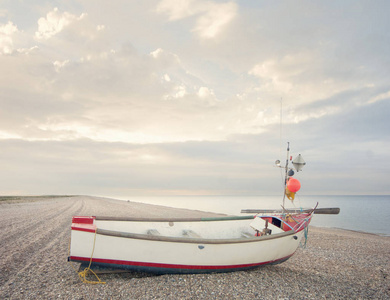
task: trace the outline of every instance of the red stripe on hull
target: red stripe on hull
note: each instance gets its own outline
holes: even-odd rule
[[[82,224],[76,224],[71,226],[71,229],[77,231],[82,231],[86,232],[95,233],[96,229],[96,226],[94,225],[82,226]]]
[[[231,265],[184,265],[170,264],[156,263],[140,262],[117,260],[105,259],[93,258],[92,263],[112,265],[123,266],[123,267],[130,266],[138,267],[168,269],[172,269],[179,270],[177,269],[190,270],[207,270],[212,271],[223,270],[246,269],[268,264],[273,264],[284,261],[290,258],[293,254],[284,257],[276,260],[258,263],[247,264]],[[91,258],[74,256],[70,256],[70,261],[85,262],[89,262]]]

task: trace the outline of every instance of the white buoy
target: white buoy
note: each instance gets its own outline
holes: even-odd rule
[[[306,163],[302,157],[300,153],[292,162],[293,165],[297,172],[301,171],[301,170]]]

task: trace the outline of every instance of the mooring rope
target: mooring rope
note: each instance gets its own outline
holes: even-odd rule
[[[304,244],[301,239],[300,246],[301,248],[305,249],[307,244],[308,236],[309,226],[308,222],[310,221],[310,218],[305,218],[304,221],[306,222],[306,226],[304,228]]]
[[[76,269],[70,261],[70,263],[72,267],[76,272],[83,283],[92,284],[105,284],[107,283],[100,280],[100,279],[95,272],[91,269],[90,269],[95,248],[96,239],[97,231],[97,227],[95,230],[94,238],[93,247],[89,263],[88,267],[86,268],[82,271],[77,271]],[[93,281],[87,280],[86,276],[88,275],[88,272],[90,272],[96,277],[97,281]],[[70,241],[69,244],[69,255],[67,256],[70,256]]]

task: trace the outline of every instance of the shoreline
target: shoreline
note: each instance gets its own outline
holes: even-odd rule
[[[213,212],[195,209],[181,208],[170,206],[155,204],[151,204],[137,201],[117,199],[108,197],[99,196],[77,195],[35,195],[33,196],[0,196],[0,205],[3,204],[21,203],[41,201],[49,201],[55,199],[65,198],[80,197],[91,197],[96,199],[100,199],[110,201],[116,201],[119,203],[136,203],[140,204],[166,208],[167,209],[194,211],[201,213],[204,213],[220,215],[228,215],[224,213]],[[362,234],[373,235],[386,238],[390,238],[390,234],[384,234],[343,228],[337,227],[330,227],[310,225],[310,229],[311,228],[342,230],[349,232],[353,232]]]
[[[107,284],[101,285],[83,284],[67,261],[69,243],[71,219],[74,215],[156,216],[177,217],[217,216],[215,213],[172,208],[141,203],[89,196],[38,198],[26,198],[24,202],[7,203],[0,201],[0,250],[4,255],[0,256],[0,299],[28,299],[32,298],[47,299],[57,298],[66,299],[107,299],[114,298],[137,299],[179,299],[303,299],[333,298],[342,299],[390,299],[390,237],[341,229],[310,226],[306,248],[299,248],[292,258],[278,265],[265,266],[246,271],[223,273],[188,275],[156,275],[137,273],[106,274],[99,276]]]
[[[386,238],[390,238],[390,235],[375,233],[362,231],[349,229],[342,228],[336,227],[330,227],[316,226],[310,225],[309,228],[325,229],[336,230],[344,231],[348,232],[352,232],[358,234],[372,235],[375,236]]]

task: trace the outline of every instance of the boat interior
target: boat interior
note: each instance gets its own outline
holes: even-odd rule
[[[198,221],[189,222],[177,221],[161,221],[157,222],[127,221],[115,221],[95,220],[96,227],[100,229],[118,232],[123,232],[153,236],[179,237],[190,238],[219,239],[250,238],[255,236],[270,235],[286,231],[281,228],[282,220],[276,217],[271,216],[269,217],[259,217],[241,220],[234,220]]]

